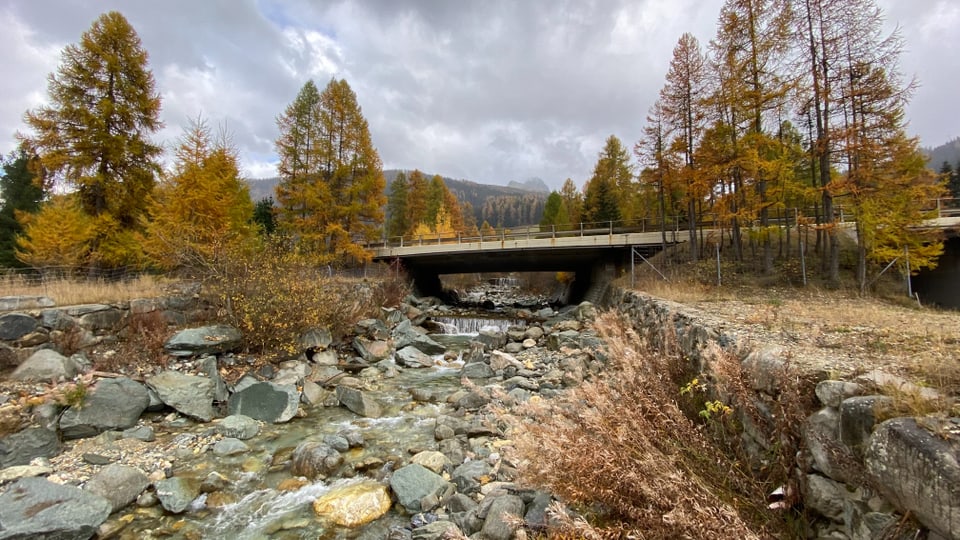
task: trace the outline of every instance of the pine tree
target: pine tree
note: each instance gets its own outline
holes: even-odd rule
[[[270,235],[274,234],[276,229],[275,214],[275,203],[273,197],[266,197],[256,202],[254,206],[253,217],[253,221],[259,228],[261,234]]]
[[[387,215],[387,238],[402,236],[407,233],[410,227],[408,221],[408,204],[409,190],[410,186],[405,173],[401,170],[390,185],[390,193],[388,198]]]
[[[622,220],[624,208],[632,208],[634,191],[632,185],[633,174],[626,151],[617,137],[611,135],[607,140],[604,148],[600,153],[593,175],[585,189],[583,210],[584,220],[596,224],[600,222],[616,222]]]
[[[146,251],[156,265],[165,269],[181,268],[205,269],[215,265],[231,252],[249,241],[257,233],[253,223],[253,207],[247,186],[240,177],[238,159],[236,152],[225,135],[214,141],[207,123],[200,117],[186,129],[175,152],[176,159],[173,171],[157,190],[156,202],[151,211],[151,219],[147,229]]]
[[[3,162],[3,174],[0,178],[0,234],[0,267],[19,267],[24,265],[16,257],[16,237],[23,232],[23,227],[17,219],[17,214],[35,214],[38,210],[45,194],[32,169],[36,167],[36,162],[31,167],[31,160],[22,148],[17,152],[12,154]]]
[[[362,244],[377,237],[383,222],[383,208],[386,204],[385,181],[379,156],[372,144],[368,126],[354,93],[345,80],[332,79],[321,93],[317,93],[315,85],[308,81],[293,102],[278,120],[281,133],[277,141],[277,149],[281,159],[279,170],[281,179],[277,192],[282,227],[304,248],[318,255],[325,262],[344,264],[369,260],[370,254],[363,249]]]
[[[160,167],[156,161],[162,150],[150,142],[149,136],[160,128],[160,100],[152,74],[148,68],[148,55],[135,31],[121,14],[114,11],[100,16],[82,36],[79,44],[69,45],[64,49],[57,73],[49,77],[48,88],[49,104],[26,113],[25,121],[35,134],[21,137],[29,152],[38,154],[48,182],[63,181],[76,191],[82,211],[94,221],[95,234],[89,262],[95,265],[112,267],[137,262],[140,255],[135,232],[139,230]]]
[[[569,217],[568,223],[572,226],[578,224],[582,221],[583,200],[583,196],[576,186],[572,179],[567,178],[562,185],[560,192]]]
[[[556,191],[552,191],[547,197],[542,218],[540,222],[541,229],[546,230],[550,230],[551,226],[555,226],[560,224],[559,217],[563,203],[563,197]]]
[[[428,210],[428,183],[424,175],[419,170],[415,170],[410,174],[409,181],[409,187],[407,211],[407,217],[406,222],[408,226],[408,232],[412,232],[418,223],[426,223]]]
[[[675,169],[671,161],[671,156],[668,150],[668,141],[672,130],[666,120],[661,98],[652,106],[647,118],[647,124],[644,128],[644,138],[635,145],[635,153],[648,167],[645,174],[640,175],[640,184],[651,183],[656,191],[656,198],[658,221],[661,232],[661,249],[666,251],[667,245],[666,220],[667,206],[666,202],[667,186],[667,180]],[[691,245],[696,244],[692,219],[689,223],[691,230]],[[696,260],[696,250],[692,255]]]

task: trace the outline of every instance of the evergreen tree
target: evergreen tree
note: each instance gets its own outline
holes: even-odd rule
[[[953,172],[948,182],[947,186],[951,197],[955,199],[952,203],[956,206],[960,206],[960,163],[959,161],[953,169]]]
[[[412,232],[416,225],[421,223],[425,223],[427,219],[428,207],[428,183],[424,175],[418,170],[414,170],[409,177],[409,187],[406,224],[407,222],[408,232]]]
[[[401,170],[390,185],[390,194],[388,198],[387,215],[387,238],[401,236],[407,233],[410,227],[408,221],[408,204],[409,190],[410,186],[405,173]]]
[[[23,232],[23,227],[17,219],[18,214],[33,214],[38,211],[44,194],[40,182],[35,179],[28,156],[22,148],[17,152],[12,154],[3,162],[3,174],[0,178],[0,234],[0,267],[19,267],[24,265],[16,257],[16,237]]]
[[[583,203],[583,195],[578,189],[572,179],[567,178],[561,187],[560,193],[567,211],[569,218],[566,223],[571,224],[571,227],[583,221],[582,217]]]
[[[563,198],[558,192],[552,191],[548,196],[544,208],[543,216],[540,222],[540,225],[543,230],[550,230],[551,226],[555,226],[562,223],[558,221],[563,203]]]
[[[253,206],[246,183],[240,178],[238,158],[227,137],[223,135],[215,142],[205,121],[197,119],[186,129],[175,152],[176,159],[172,174],[159,187],[147,229],[146,250],[152,261],[163,269],[181,268],[204,269],[216,264],[235,248],[243,245],[257,233],[253,224]]]
[[[617,137],[611,135],[607,140],[604,148],[601,152],[592,177],[585,188],[583,218],[586,222],[616,222],[622,219],[624,208],[631,208],[633,204],[632,169],[625,149]]]
[[[139,230],[159,169],[156,161],[162,150],[148,138],[162,126],[159,117],[161,101],[148,65],[148,55],[135,31],[119,12],[109,12],[99,17],[82,36],[79,44],[69,45],[64,49],[58,71],[49,77],[48,90],[49,104],[26,113],[25,121],[35,134],[21,137],[28,151],[40,156],[40,164],[49,175],[43,179],[49,183],[61,180],[76,191],[81,210],[92,219],[95,232],[89,261],[97,266],[117,266],[137,262],[141,254],[135,232]]]
[[[383,208],[386,204],[385,181],[379,156],[372,144],[368,126],[354,93],[345,80],[332,79],[321,93],[317,93],[315,85],[308,81],[293,102],[278,120],[281,134],[276,143],[281,162],[279,169],[281,179],[277,192],[282,227],[304,248],[318,255],[322,261],[343,264],[368,260],[371,255],[362,248],[363,243],[376,238],[383,223]]]
[[[261,233],[267,235],[272,235],[276,229],[275,215],[274,217],[275,203],[273,197],[265,197],[254,204],[253,221],[258,226]]]

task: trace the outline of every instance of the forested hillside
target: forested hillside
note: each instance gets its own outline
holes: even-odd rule
[[[927,166],[938,171],[944,162],[948,163],[955,168],[960,162],[960,136],[939,146],[932,148],[924,148],[923,151],[927,158]]]

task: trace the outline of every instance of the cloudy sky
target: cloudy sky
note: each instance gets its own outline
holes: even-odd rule
[[[555,189],[569,176],[580,186],[589,176],[605,138],[614,133],[630,147],[641,135],[644,117],[663,83],[672,50],[682,32],[691,31],[704,45],[713,37],[721,0],[161,0],[0,0],[0,74],[0,151],[7,153],[15,147],[14,132],[23,130],[22,115],[46,98],[46,76],[57,68],[63,46],[76,42],[100,14],[115,9],[124,14],[143,40],[163,101],[162,118],[166,126],[157,138],[170,146],[191,118],[201,114],[212,124],[226,124],[240,150],[245,174],[254,178],[275,175],[273,142],[278,135],[275,120],[309,78],[322,88],[332,77],[345,78],[357,94],[385,168],[419,168],[427,172],[497,184],[539,176]],[[924,145],[934,146],[960,135],[960,114],[956,113],[960,65],[960,0],[879,0],[887,15],[890,28],[898,24],[908,44],[901,69],[922,83],[908,111],[910,133],[920,136]]]

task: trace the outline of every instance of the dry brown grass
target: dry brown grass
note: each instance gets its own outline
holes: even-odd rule
[[[740,456],[719,451],[714,437],[738,438],[725,432],[726,426],[714,435],[705,423],[692,420],[679,406],[680,388],[692,377],[686,370],[687,363],[679,355],[656,352],[619,317],[609,313],[598,318],[596,326],[609,348],[609,361],[604,376],[574,388],[558,399],[530,403],[514,421],[513,433],[523,480],[553,493],[586,516],[588,520],[560,519],[560,529],[550,533],[552,538],[761,538],[777,533],[784,520],[765,509],[765,495],[770,485],[751,476]],[[790,461],[795,448],[783,446],[784,462]],[[730,370],[729,377],[738,377],[739,373]]]
[[[51,298],[57,305],[62,306],[95,303],[114,303],[139,298],[148,298],[162,296],[173,280],[161,276],[141,275],[135,278],[119,280],[92,280],[61,278],[41,280],[35,276],[30,277],[21,275],[0,275],[0,296],[45,296]]]

